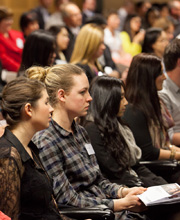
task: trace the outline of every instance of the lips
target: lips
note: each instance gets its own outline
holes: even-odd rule
[[[89,107],[89,105],[84,108],[86,109],[90,108]]]

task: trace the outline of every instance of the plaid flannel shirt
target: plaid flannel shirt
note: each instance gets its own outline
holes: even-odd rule
[[[95,154],[89,155],[85,147],[86,143],[90,143],[87,133],[84,128],[78,125],[74,121],[72,125],[73,134],[65,130],[56,123],[55,121],[51,120],[49,128],[39,132],[32,138],[34,142],[40,150],[40,157],[45,168],[49,176],[52,178],[53,182],[54,195],[58,204],[66,204],[81,207],[94,206],[98,205],[103,204],[107,206],[112,209],[114,205],[113,198],[117,198],[117,192],[121,186],[111,182],[103,177],[101,173],[96,159]]]

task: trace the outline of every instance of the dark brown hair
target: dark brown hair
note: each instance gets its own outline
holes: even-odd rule
[[[3,6],[0,6],[0,22],[4,19],[8,18],[13,16],[13,11],[12,13],[11,9],[8,8]]]
[[[4,118],[9,126],[14,127],[21,121],[22,117],[23,107],[28,103],[29,103],[33,106],[35,106],[37,101],[41,98],[42,94],[42,92],[45,88],[45,85],[41,82],[37,80],[29,79],[25,77],[18,77],[18,78],[14,80],[9,82],[4,88],[2,92],[2,101],[1,105],[2,109],[2,114]]]

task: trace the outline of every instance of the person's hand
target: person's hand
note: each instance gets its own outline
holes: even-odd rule
[[[125,197],[124,198],[125,203],[127,207],[125,208],[129,210],[138,212],[143,211],[147,208],[146,207],[137,196],[137,195],[141,194],[147,190],[146,188],[140,187],[135,187],[131,188],[124,188],[126,189],[126,193],[127,193]]]
[[[139,211],[143,211],[145,207],[138,197],[137,195],[141,194],[148,189],[141,187],[134,187],[132,188],[123,188],[122,192],[120,187],[120,190],[119,188],[118,196],[122,195],[123,197],[124,198],[114,200],[114,211],[131,210],[133,210],[137,212]]]
[[[133,39],[133,43],[134,42],[138,44],[141,44],[139,43],[143,42],[145,35],[145,31],[141,31],[135,35]]]
[[[147,190],[147,188],[141,187],[134,187],[130,188],[124,188],[122,193],[124,198],[126,196],[129,194],[133,195],[137,195],[141,194]]]

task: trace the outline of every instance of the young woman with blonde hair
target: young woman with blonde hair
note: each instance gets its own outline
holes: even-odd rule
[[[98,25],[94,24],[85,24],[81,29],[76,39],[76,40],[73,52],[71,58],[70,62],[79,66],[84,69],[87,75],[89,82],[96,76],[105,72],[103,68],[98,61],[98,58],[103,55],[104,49],[105,51],[104,38],[104,33],[102,27]],[[117,73],[112,71],[110,75],[118,77]]]
[[[40,151],[40,156],[43,164],[50,177],[53,181],[54,191],[55,197],[58,204],[65,204],[78,207],[89,207],[103,204],[118,213],[117,214],[119,220],[127,214],[123,210],[132,208],[132,210],[142,210],[141,203],[136,195],[145,191],[145,188],[140,187],[130,188],[125,188],[121,185],[113,184],[103,177],[99,169],[95,155],[87,134],[84,128],[77,124],[74,119],[75,117],[84,116],[87,114],[88,107],[92,99],[89,93],[89,83],[86,75],[80,67],[72,64],[62,64],[46,69],[39,67],[33,67],[27,70],[28,77],[41,79],[45,84],[50,98],[50,102],[54,109],[52,119],[49,128],[37,133],[34,137],[33,140],[37,145]]]

